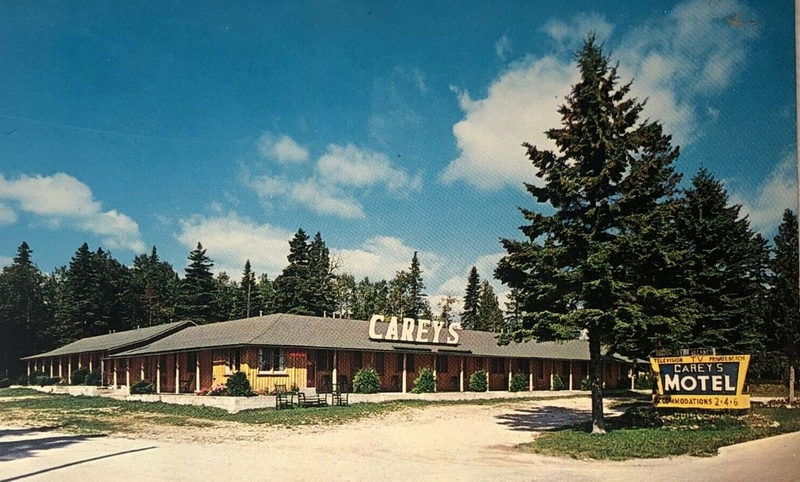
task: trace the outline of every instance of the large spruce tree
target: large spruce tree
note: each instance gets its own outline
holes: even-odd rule
[[[248,318],[259,312],[255,308],[259,306],[259,293],[257,287],[255,274],[252,270],[250,262],[248,258],[245,263],[241,280],[238,289],[238,293],[235,306],[235,318]]]
[[[474,265],[468,274],[467,284],[463,301],[463,310],[461,313],[461,324],[464,329],[477,329],[478,324],[480,289],[480,279],[477,269]]]
[[[196,248],[188,256],[189,263],[185,270],[185,276],[181,283],[181,289],[180,304],[178,308],[178,316],[182,319],[189,319],[199,323],[205,323],[218,321],[219,317],[215,303],[215,292],[217,288],[211,269],[215,263],[206,255],[206,251],[199,241]]]
[[[715,348],[722,353],[758,353],[763,345],[766,270],[768,266],[768,253],[766,240],[750,228],[748,219],[739,215],[741,206],[730,204],[726,190],[706,169],[701,169],[692,180],[691,186],[686,192],[676,222],[689,254],[686,261],[681,267],[688,295],[697,307],[696,319],[689,336],[684,339],[687,347]]]
[[[611,66],[594,37],[590,35],[577,57],[580,79],[559,109],[563,124],[545,133],[558,146],[555,152],[525,144],[537,176],[543,179],[542,187],[526,183],[527,189],[539,203],[548,203],[552,207],[536,211],[521,209],[528,224],[520,228],[527,240],[501,240],[507,254],[498,265],[495,276],[515,291],[520,314],[519,323],[507,325],[501,341],[573,339],[583,332],[588,336],[592,395],[592,432],[604,433],[602,390],[602,347],[612,350],[624,345],[631,334],[643,339],[653,317],[640,303],[645,298],[632,283],[628,259],[639,254],[627,253],[625,238],[638,230],[636,216],[649,207],[625,202],[626,197],[641,192],[655,203],[670,195],[672,151],[669,140],[653,122],[638,122],[643,104],[629,97],[630,84],[619,85],[616,67]],[[661,313],[662,324],[675,320],[670,313]],[[660,291],[657,286],[647,291]]]
[[[32,251],[25,241],[19,247],[11,265],[4,268],[0,274],[0,378],[17,376],[21,367],[20,357],[30,355],[44,350],[49,347],[44,336],[52,317],[50,310],[46,303],[44,292],[46,279],[32,260]]]
[[[800,282],[798,244],[798,218],[790,209],[784,211],[782,222],[774,239],[775,249],[775,255],[771,265],[773,274],[771,282],[772,290],[769,298],[771,306],[771,322],[767,327],[771,351],[784,357],[788,366],[788,372],[790,391],[790,402],[794,402],[795,394],[796,369],[800,361]]]
[[[157,325],[173,321],[175,317],[175,309],[179,294],[179,279],[171,264],[160,259],[157,252],[156,246],[153,246],[150,254],[142,254],[135,257],[131,269],[131,287],[133,298],[135,302],[134,311],[135,324],[143,326]]]
[[[55,315],[57,327],[57,339],[62,343],[68,343],[84,337],[107,333],[109,328],[102,316],[100,278],[98,270],[98,264],[87,243],[83,243],[78,249],[71,259],[63,280],[64,288],[62,303],[57,309]]]

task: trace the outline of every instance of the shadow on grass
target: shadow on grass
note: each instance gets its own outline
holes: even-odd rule
[[[550,431],[559,430],[575,425],[584,421],[591,416],[591,411],[571,408],[567,408],[555,406],[542,406],[515,410],[512,412],[496,416],[498,423],[505,426],[514,431]]]

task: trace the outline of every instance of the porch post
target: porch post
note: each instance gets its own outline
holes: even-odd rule
[[[201,389],[200,384],[200,352],[197,352],[196,357],[196,365],[195,369],[196,387],[195,387],[197,392],[200,392]]]
[[[571,392],[574,388],[573,387],[573,363],[571,360],[569,363],[569,389]]]
[[[88,357],[88,368],[90,372],[93,371],[93,358],[90,354]]]
[[[27,362],[27,375],[30,376],[31,372],[31,362],[29,359]]]
[[[160,356],[157,356],[156,359],[156,393],[160,394],[161,393],[160,384],[161,386],[160,379]]]
[[[58,375],[63,381],[63,356],[59,356],[58,369]]]
[[[438,391],[437,390],[438,381],[437,372],[437,367],[438,355],[434,353],[433,358],[434,356],[433,365],[434,388],[434,392]]]
[[[513,363],[513,359],[507,359],[508,365],[508,389],[510,392],[511,388],[511,381],[513,376],[512,367]]]
[[[464,393],[464,377],[465,357],[461,355],[460,368],[460,391]]]
[[[68,360],[68,371],[67,375],[68,383],[72,384],[71,383],[71,375],[72,371],[71,358],[72,360],[71,355],[69,355]]]
[[[101,357],[100,363],[101,379],[101,386],[105,386],[106,384],[104,366],[104,361]]]
[[[334,349],[333,354],[332,380],[332,385],[331,390],[336,391],[338,387],[338,351]]]
[[[402,381],[402,393],[407,393],[407,353],[403,353],[403,360]]]
[[[491,359],[487,357],[486,359],[487,363],[485,374],[486,378],[486,391],[488,392],[490,389],[490,377],[491,363]]]
[[[554,390],[554,361],[550,359],[550,391]]]
[[[118,383],[117,366],[117,361],[116,359],[112,359],[111,364],[112,362],[113,380],[113,384],[114,388],[117,388]]]
[[[140,381],[144,381],[145,379],[144,359],[145,358],[140,358]]]
[[[126,371],[126,387],[130,388],[130,364],[131,360],[130,358],[126,358],[126,365],[125,363]]]
[[[175,393],[178,394],[180,393],[179,384],[180,379],[179,362],[179,354],[175,352]]]
[[[533,359],[529,359],[529,391],[533,391],[534,387],[533,368]]]
[[[80,353],[76,356],[78,357],[77,361],[78,369],[81,369],[82,367],[82,357]]]
[[[636,376],[633,368],[632,368],[630,369],[629,370],[629,376],[631,384],[631,385],[630,389],[633,390],[635,389],[635,376]]]
[[[51,379],[54,375],[53,366],[53,359],[51,356],[49,360],[50,361],[49,366],[50,364],[50,368],[49,370]]]

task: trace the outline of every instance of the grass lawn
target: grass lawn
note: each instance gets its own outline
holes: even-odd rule
[[[800,408],[754,406],[749,414],[741,416],[728,415],[677,414],[658,418],[648,407],[640,407],[620,417],[606,420],[607,433],[603,435],[593,435],[588,432],[590,424],[582,424],[542,434],[535,441],[521,446],[522,450],[548,455],[617,460],[636,458],[652,458],[683,455],[707,456],[716,454],[720,447],[800,430]]]
[[[31,424],[57,428],[82,433],[117,433],[129,431],[134,424],[139,425],[151,423],[179,426],[206,427],[214,426],[214,422],[232,422],[284,426],[340,424],[403,409],[433,405],[456,405],[461,404],[488,405],[529,400],[534,398],[516,398],[434,402],[418,400],[395,401],[378,403],[361,403],[343,407],[335,406],[286,410],[264,409],[248,410],[232,414],[219,408],[188,405],[176,405],[156,402],[123,401],[102,397],[91,397],[48,394],[24,388],[0,389],[0,423],[18,423],[24,420]]]

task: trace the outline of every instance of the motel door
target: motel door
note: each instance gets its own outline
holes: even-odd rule
[[[311,388],[316,387],[316,356],[314,350],[308,350],[307,359],[307,378],[306,387]]]

